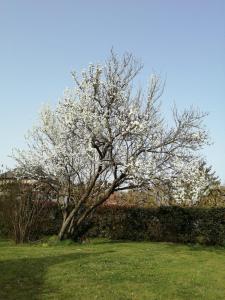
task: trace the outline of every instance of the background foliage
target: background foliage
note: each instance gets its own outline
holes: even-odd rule
[[[152,208],[120,207],[107,207],[99,209],[93,220],[93,226],[88,235],[107,237],[113,239],[140,240],[165,241],[169,242],[190,243],[194,243],[218,245],[225,245],[225,208],[197,208],[189,207],[187,208],[175,206],[164,206],[166,207]]]
[[[217,245],[225,245],[225,214],[224,199],[218,191],[214,191],[211,197],[203,198],[197,207],[165,206],[167,205],[157,207],[155,202],[151,193],[131,192],[127,193],[118,193],[118,195],[110,199],[107,204],[98,208],[96,212],[78,229],[78,235],[82,240],[88,237],[104,237],[116,240],[132,240],[139,241],[144,240],[186,243],[195,243]],[[0,193],[0,235],[10,237],[17,241],[21,240],[21,232],[14,229],[20,228],[23,232],[24,228],[27,228],[23,237],[24,241],[36,240],[48,235],[54,235],[58,234],[62,220],[62,214],[57,204],[51,201],[40,202],[34,190],[28,187],[24,190],[20,183],[10,184],[10,193]],[[34,202],[41,204],[32,211],[35,205],[30,205],[31,197]],[[27,222],[28,217],[32,217],[30,223]],[[42,186],[44,196],[46,191]],[[8,183],[4,188],[9,188]]]
[[[210,245],[225,245],[225,207],[214,208],[196,207],[163,206],[156,208],[124,207],[112,205],[110,206],[100,207],[92,218],[86,221],[79,230],[80,236],[83,240],[86,237],[105,237],[113,240],[154,241],[160,241],[182,243],[196,243]],[[45,221],[39,229],[39,235],[48,235],[57,234],[60,227],[61,215],[56,206],[51,212],[51,218]]]

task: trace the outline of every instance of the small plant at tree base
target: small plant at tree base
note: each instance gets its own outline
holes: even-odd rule
[[[142,67],[131,54],[126,54],[120,59],[113,51],[106,63],[102,65],[96,65],[90,64],[87,70],[82,72],[81,78],[73,73],[76,86],[66,91],[64,96],[55,108],[46,107],[41,111],[40,122],[30,133],[28,137],[29,151],[18,151],[14,153],[21,176],[25,175],[40,180],[47,182],[63,196],[58,202],[62,209],[63,217],[62,225],[59,234],[59,239],[69,238],[77,235],[80,227],[94,212],[103,203],[116,191],[144,188],[151,188],[169,181],[174,178],[178,178],[199,161],[197,151],[207,144],[208,136],[201,122],[206,114],[192,108],[181,113],[175,108],[173,109],[174,125],[168,126],[161,113],[159,99],[162,94],[163,87],[160,79],[156,74],[151,77],[147,93],[132,89],[133,81]],[[195,185],[199,185],[193,173],[192,181]],[[180,192],[174,189],[174,193]]]

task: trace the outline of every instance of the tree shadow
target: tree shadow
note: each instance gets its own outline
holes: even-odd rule
[[[211,245],[188,243],[180,243],[164,242],[159,243],[164,245],[164,247],[168,248],[168,250],[172,250],[174,252],[183,252],[185,249],[191,252],[212,252],[218,254],[225,255],[225,247],[223,246],[215,245]],[[153,242],[157,245],[158,243],[159,242]]]
[[[189,244],[186,246],[190,249],[189,250],[194,252],[196,251],[200,251],[200,252],[202,251],[213,252],[213,253],[225,255],[225,248],[224,246],[216,245],[209,245],[193,244]]]
[[[72,264],[74,260],[80,259],[91,256],[101,255],[107,253],[114,251],[104,251],[106,252],[88,253],[73,253],[57,256],[49,256],[40,258],[29,258],[29,257],[20,259],[0,261],[0,299],[3,300],[40,300],[43,292],[44,277],[49,267],[62,263],[71,261]]]

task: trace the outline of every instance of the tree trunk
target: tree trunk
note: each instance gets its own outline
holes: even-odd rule
[[[58,237],[59,240],[63,240],[64,239],[66,234],[68,230],[68,228],[71,223],[72,220],[73,222],[73,219],[76,209],[73,209],[69,214],[68,216],[63,218],[63,220],[61,228],[59,232]]]
[[[59,240],[63,240],[68,233],[75,236],[76,234],[75,230],[78,230],[78,228],[86,219],[86,218],[96,210],[96,208],[106,201],[114,191],[115,187],[119,180],[123,179],[124,175],[125,174],[121,174],[119,178],[115,180],[114,184],[109,189],[99,200],[96,204],[90,207],[89,207],[80,215],[78,219],[74,224],[74,216],[79,210],[81,206],[82,202],[76,207],[72,209],[72,211],[66,217],[64,214],[62,224],[58,237]]]
[[[61,240],[63,240],[65,234],[66,228],[67,227],[65,223],[63,223],[61,227],[60,231],[58,235],[58,239]]]

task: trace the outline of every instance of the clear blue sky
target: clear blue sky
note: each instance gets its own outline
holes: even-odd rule
[[[54,0],[0,0],[0,138],[1,142],[0,153],[0,161],[13,167],[13,163],[8,157],[13,147],[24,147],[24,135],[37,119],[37,114],[41,106],[45,102],[55,103],[66,87],[72,86],[70,72],[75,69],[79,71],[90,62],[101,62],[106,58],[112,45],[119,54],[129,50],[143,62],[145,67],[139,80],[142,85],[146,86],[148,75],[154,70],[160,73],[167,78],[166,89],[163,98],[165,111],[176,101],[178,108],[184,108],[193,104],[203,110],[211,113],[206,121],[214,145],[204,150],[204,154],[224,183],[225,181],[225,0],[118,0],[66,0],[62,1]]]

